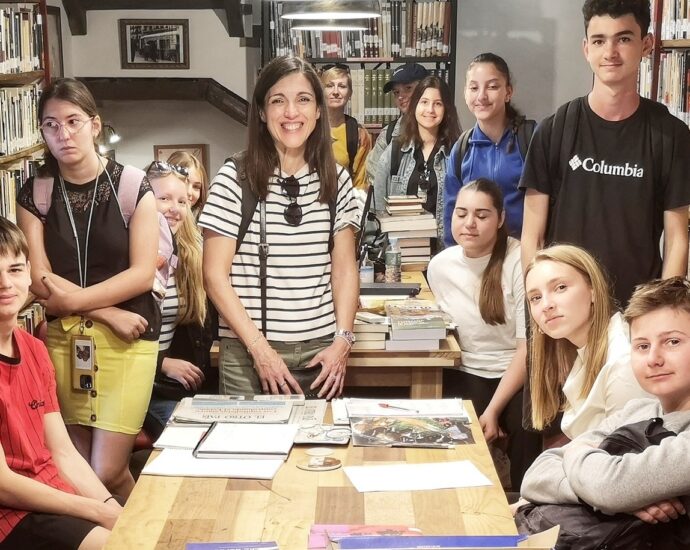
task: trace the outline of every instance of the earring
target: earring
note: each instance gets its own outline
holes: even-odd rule
[[[544,335],[544,331],[540,328],[542,327],[537,326],[537,331],[540,335]]]

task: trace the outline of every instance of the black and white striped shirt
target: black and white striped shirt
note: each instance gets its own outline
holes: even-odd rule
[[[162,306],[162,323],[159,341],[159,351],[165,351],[170,347],[175,331],[177,323],[177,318],[179,306],[178,291],[174,274],[171,274],[168,279],[165,297]]]
[[[267,338],[274,341],[295,342],[326,336],[335,332],[334,304],[331,289],[331,260],[328,248],[331,223],[329,205],[318,202],[320,183],[317,172],[310,173],[307,164],[293,176],[299,179],[300,189],[297,201],[302,210],[302,222],[297,226],[291,226],[284,219],[283,212],[290,203],[289,197],[283,192],[277,179],[278,171],[269,184],[269,191],[266,201],[266,236],[269,249],[267,264]],[[211,186],[208,199],[199,219],[199,226],[236,240],[241,220],[241,188],[236,179],[236,167],[230,160],[220,169]],[[260,211],[258,204],[243,241],[233,260],[230,281],[251,318],[260,328],[261,322],[259,266],[258,250],[260,225]],[[333,228],[334,234],[349,225],[359,228],[361,211],[354,194],[349,173],[338,165],[338,189]],[[220,318],[220,337],[236,337],[225,320]]]

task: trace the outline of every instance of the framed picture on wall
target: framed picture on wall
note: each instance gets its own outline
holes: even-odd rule
[[[207,173],[209,173],[208,154],[208,144],[183,144],[179,145],[154,145],[154,160],[166,161],[173,152],[183,151],[188,153],[199,159]]]
[[[47,6],[47,24],[48,44],[49,74],[51,79],[64,77],[64,63],[62,46],[61,23],[61,11],[60,7],[54,6]]]
[[[119,19],[119,26],[121,69],[189,69],[189,19]]]

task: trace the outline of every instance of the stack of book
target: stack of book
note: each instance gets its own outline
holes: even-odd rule
[[[446,338],[446,317],[434,302],[427,300],[406,300],[386,304],[386,311],[391,323],[389,340],[385,342],[385,349],[389,351],[434,351],[440,349],[440,342]]]
[[[402,254],[402,269],[407,270],[416,270],[423,271],[427,266],[431,257],[431,239],[437,236],[437,225],[436,220],[432,214],[425,211],[421,213],[416,212],[411,214],[399,208],[393,215],[389,213],[379,216],[381,231],[387,233],[389,239],[397,238]]]
[[[423,207],[425,199],[416,195],[391,195],[385,198],[386,205],[385,209],[387,214],[391,216],[396,216],[422,214],[426,213]]]
[[[354,325],[354,332],[356,336],[356,341],[352,349],[355,350],[386,350],[386,339],[389,329],[386,317],[380,317],[385,321],[381,323],[372,323],[356,319]]]

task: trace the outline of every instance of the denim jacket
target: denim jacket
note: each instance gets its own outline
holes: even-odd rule
[[[385,197],[392,195],[403,195],[407,193],[408,182],[414,171],[416,163],[414,158],[415,147],[413,142],[402,146],[400,163],[397,176],[390,176],[392,147],[396,141],[392,141],[381,156],[379,160],[374,183],[374,192],[372,209],[378,212],[385,212]],[[443,235],[443,223],[444,201],[443,192],[447,161],[449,153],[445,146],[440,146],[433,160],[433,167],[436,177],[437,187],[436,219],[438,227],[437,234],[441,239]]]

